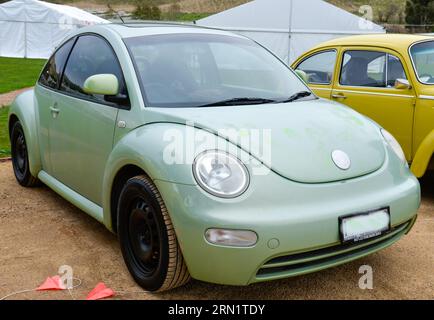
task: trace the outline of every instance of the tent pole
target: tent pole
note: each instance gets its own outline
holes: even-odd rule
[[[24,58],[27,58],[27,21],[25,21],[24,24]]]
[[[289,36],[288,45],[288,55],[287,62],[289,66],[290,64],[290,58],[291,50],[292,26],[293,7],[293,1],[295,0],[290,0],[290,4],[289,21],[289,33],[288,31]]]

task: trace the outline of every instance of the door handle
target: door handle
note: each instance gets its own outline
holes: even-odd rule
[[[50,107],[51,115],[52,113],[53,118],[56,118],[60,112],[60,111],[57,107],[57,103],[54,104],[54,105]]]
[[[347,99],[347,97],[343,94],[332,94],[332,98],[339,99]]]

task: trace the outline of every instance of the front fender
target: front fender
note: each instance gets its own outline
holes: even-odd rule
[[[411,166],[411,170],[416,177],[421,178],[425,173],[428,167],[431,158],[434,152],[434,130],[432,130],[423,141],[419,147],[417,151]]]
[[[36,178],[42,167],[41,162],[37,124],[38,115],[37,114],[37,103],[34,94],[34,90],[32,89],[17,96],[13,103],[12,103],[9,111],[8,122],[9,126],[11,123],[12,117],[16,117],[20,121],[24,131],[28,151],[30,173]]]
[[[170,182],[185,185],[196,185],[192,170],[192,165],[195,158],[201,152],[218,148],[239,153],[242,152],[244,156],[248,156],[235,145],[209,132],[188,126],[174,123],[152,123],[133,130],[124,136],[114,147],[110,155],[105,168],[103,191],[104,224],[111,230],[111,194],[113,183],[118,172],[124,167],[128,165],[133,165],[140,168],[154,181],[156,180]],[[195,141],[193,146],[185,141],[191,137],[195,137]],[[175,164],[171,155],[176,153],[176,158]],[[167,150],[174,150],[173,147],[177,149],[172,154]]]

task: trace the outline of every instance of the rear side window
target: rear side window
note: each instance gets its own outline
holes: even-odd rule
[[[114,74],[118,79],[120,87],[120,94],[126,95],[126,88],[121,68],[116,57],[114,52],[108,43],[103,39],[97,36],[89,35],[79,37],[71,53],[65,69],[60,88],[63,91],[81,98],[91,99],[97,102],[105,103],[106,101],[103,95],[92,95],[84,92],[83,87],[84,83],[88,77],[98,74]]]
[[[308,58],[298,65],[296,70],[300,70],[306,73],[308,77],[308,83],[313,84],[331,84],[337,55],[335,50],[318,53]]]
[[[53,89],[56,89],[67,58],[72,47],[75,39],[71,39],[58,49],[52,56],[47,63],[39,79],[39,84],[40,84]]]

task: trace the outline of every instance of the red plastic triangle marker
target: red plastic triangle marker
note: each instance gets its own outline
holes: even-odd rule
[[[86,299],[87,300],[97,300],[114,296],[115,294],[115,292],[111,289],[106,287],[104,283],[101,282],[97,284],[97,285],[88,295]]]
[[[51,277],[47,277],[47,278],[43,284],[39,286],[36,290],[38,291],[51,290],[65,290],[65,287],[62,285],[60,277],[56,275],[56,276]]]

